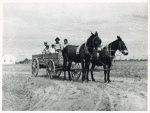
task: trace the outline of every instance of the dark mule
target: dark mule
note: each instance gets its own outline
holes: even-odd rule
[[[71,80],[70,71],[70,67],[71,69],[72,62],[79,63],[81,63],[82,67],[82,82],[84,81],[85,77],[85,69],[87,66],[88,68],[90,64],[90,60],[92,57],[93,52],[95,49],[96,51],[99,46],[100,46],[101,42],[101,39],[99,37],[97,31],[94,35],[91,31],[91,36],[87,39],[86,43],[85,43],[81,45],[79,50],[79,54],[76,54],[76,49],[77,51],[78,46],[69,45],[64,48],[62,52],[63,58],[64,63],[63,61],[64,77],[65,80],[66,78],[66,71],[68,70],[69,79]],[[68,63],[68,69],[67,66],[67,61]],[[88,82],[88,79],[87,80]]]
[[[92,60],[91,75],[92,80],[95,81],[94,76],[93,78],[93,73],[92,69],[93,70],[95,66],[102,66],[105,68],[103,69],[107,69],[109,70],[104,70],[104,76],[105,74],[104,81],[106,82],[108,81],[109,83],[110,81],[109,77],[110,73],[110,68],[112,64],[112,61],[115,56],[116,51],[118,50],[124,55],[128,55],[128,50],[125,44],[121,38],[119,37],[121,36],[117,36],[117,40],[114,41],[107,46],[102,49],[102,50],[97,52],[96,50],[92,58]],[[98,58],[96,54],[98,53],[98,55],[99,53]],[[107,75],[107,81],[106,79],[106,73]]]

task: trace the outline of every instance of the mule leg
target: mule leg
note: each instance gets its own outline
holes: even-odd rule
[[[72,61],[69,61],[68,66],[68,72],[69,80],[71,81],[70,69],[72,64]]]
[[[83,59],[81,63],[82,67],[82,83],[84,81],[85,77],[85,69],[83,68],[85,68],[84,64],[85,66],[85,61]]]
[[[67,66],[62,67],[64,68],[64,80],[66,80],[66,72],[67,68],[66,70]]]
[[[96,65],[92,64],[91,71],[91,75],[92,81],[96,81],[95,80],[93,76],[93,70],[95,66]]]
[[[89,72],[89,68],[90,62],[87,62],[86,65],[86,70],[87,68],[86,72],[86,76],[87,82],[89,81],[89,77],[88,76]]]
[[[63,64],[64,76],[64,80],[66,80],[66,76],[67,66],[67,58],[64,54],[63,58],[64,60],[63,59]]]
[[[107,77],[108,84],[110,82],[111,82],[109,77],[110,75],[110,67],[112,66],[108,66]]]
[[[104,70],[104,82],[106,83],[107,82],[106,77],[107,72],[108,71]],[[104,66],[104,69],[106,69],[106,66]]]

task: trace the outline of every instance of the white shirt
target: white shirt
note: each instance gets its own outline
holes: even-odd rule
[[[61,44],[59,43],[60,44],[55,44],[55,48],[57,49],[61,49]]]
[[[55,53],[55,48],[50,48],[50,53]]]
[[[49,54],[49,49],[45,48],[42,53],[43,54]]]

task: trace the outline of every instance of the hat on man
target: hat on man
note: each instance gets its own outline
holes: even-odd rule
[[[46,40],[44,43],[45,44],[47,44]]]
[[[55,40],[56,42],[56,40],[60,41],[61,40],[57,37]]]

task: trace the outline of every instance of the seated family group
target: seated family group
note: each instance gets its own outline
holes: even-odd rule
[[[64,39],[64,44],[62,49],[60,42],[59,44],[60,39],[58,37],[55,39],[56,43],[51,45],[51,47],[49,50],[49,46],[47,42],[44,42],[44,45],[42,53],[43,54],[57,53],[60,53],[58,52],[62,51],[63,48],[67,45],[68,45],[68,40],[66,39]]]

